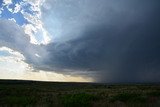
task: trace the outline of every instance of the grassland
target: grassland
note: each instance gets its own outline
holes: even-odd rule
[[[109,84],[89,83],[75,83],[53,82],[49,82],[27,81],[5,80],[0,80],[0,107],[160,107],[160,84]]]

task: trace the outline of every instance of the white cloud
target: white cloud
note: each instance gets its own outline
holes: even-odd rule
[[[9,12],[10,11],[12,14],[14,10],[11,8],[9,8],[9,5],[6,6]]]
[[[9,18],[8,20],[14,21],[16,24],[16,20],[13,18]]]
[[[1,72],[0,78],[3,79],[23,79],[24,72],[29,70],[29,65],[21,60],[19,59],[21,58],[13,56],[10,56],[6,57],[0,57],[0,74]]]
[[[25,62],[26,62],[38,68],[40,64],[41,66],[43,62],[43,60],[48,58],[48,53],[44,47],[44,45],[38,45],[32,44],[31,45],[29,36],[27,36],[23,30],[24,29],[12,21],[6,20],[0,20],[0,46],[4,46],[16,51],[17,51],[24,55],[25,59],[26,57]],[[38,57],[34,54],[37,54],[42,57]]]
[[[3,5],[7,5],[12,4],[12,0],[3,0]]]
[[[25,2],[23,3],[21,3],[22,8],[23,6],[28,4],[32,5],[30,6],[30,10],[34,13],[32,14],[31,14],[23,10],[23,7],[21,11],[21,12],[26,20],[31,24],[27,24],[23,26],[25,29],[25,33],[29,35],[31,37],[31,41],[30,42],[34,44],[47,44],[49,43],[51,39],[49,34],[45,29],[43,26],[43,22],[41,20],[41,7],[44,2],[44,0],[25,0]],[[36,39],[38,38],[41,38],[41,40]]]
[[[1,72],[0,78],[3,79],[23,79],[24,71],[29,71],[27,70],[31,71],[32,69],[31,70],[28,64],[24,62],[25,59],[23,55],[22,54],[7,47],[0,47],[0,51],[6,51],[10,53],[10,54],[11,55],[7,56],[0,57],[0,74]]]
[[[15,4],[15,7],[13,13],[18,13],[21,9],[21,5],[17,4]]]
[[[3,6],[7,6],[5,7],[9,10],[7,11],[13,12],[13,9],[8,7],[10,6],[8,5],[12,4],[12,0],[3,0]]]
[[[0,46],[0,51],[6,51],[10,53],[10,55],[20,61],[21,60],[25,60],[25,57],[20,53],[9,48],[4,46],[2,46],[1,48]]]
[[[4,0],[3,2],[3,6],[5,6],[8,10],[9,11],[13,14],[15,14],[19,12],[21,12],[23,16],[29,23],[27,24],[23,24],[22,27],[23,27],[25,32],[30,38],[30,43],[35,44],[48,44],[51,40],[49,33],[47,32],[43,26],[43,22],[41,20],[41,7],[45,0],[24,0],[16,4],[14,4],[15,6],[16,7],[12,8],[11,9],[10,4],[12,4],[12,0]],[[12,18],[8,19],[16,22],[16,20]],[[2,9],[4,8],[1,8],[0,13],[2,13]],[[30,6],[28,7],[26,9],[26,6]],[[28,12],[29,11],[31,12]]]
[[[24,32],[30,37],[30,42],[34,44],[38,44],[38,42],[35,37],[34,33],[37,32],[36,28],[31,24],[26,24],[22,26],[24,28]]]
[[[41,57],[39,54],[35,54],[36,57]]]
[[[51,37],[49,33],[43,28],[41,28],[41,29],[43,33],[43,39],[42,43],[45,44],[46,44],[50,43],[51,39],[50,37]]]

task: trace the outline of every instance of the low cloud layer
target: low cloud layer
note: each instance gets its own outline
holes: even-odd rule
[[[46,45],[34,45],[29,42],[29,39],[17,25],[13,24],[7,24],[11,22],[5,21],[7,22],[1,21],[0,24],[0,46],[5,45],[10,48],[14,49],[21,52],[26,58],[26,62],[32,65],[35,69],[42,70],[56,71],[59,73],[66,73],[74,75],[78,75],[91,76],[98,82],[160,82],[159,75],[160,77],[160,29],[160,6],[159,8],[160,2],[157,0],[153,1],[149,0],[136,1],[119,0],[121,1],[99,0],[95,1],[89,0],[79,0],[79,2],[72,0],[66,0],[58,1],[52,0],[54,1],[46,1],[42,8],[42,20],[46,29],[53,37],[53,41]],[[14,32],[16,28],[19,32]],[[6,24],[8,26],[5,28]]]

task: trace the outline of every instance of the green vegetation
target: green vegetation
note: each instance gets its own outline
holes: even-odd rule
[[[121,93],[116,95],[112,97],[111,97],[110,101],[113,102],[117,101],[128,102],[132,102],[135,103],[133,102],[138,103],[136,102],[140,103],[143,103],[147,101],[147,97],[140,94],[134,93]]]
[[[7,98],[6,96],[4,100],[7,102],[8,105],[22,105],[23,106],[32,105],[36,103],[35,100],[36,102],[35,97],[34,99],[31,95],[31,97],[27,96],[7,96]]]
[[[160,85],[158,84],[134,84],[130,85],[124,84],[116,84],[110,85],[106,84],[88,83],[75,83],[47,82],[25,81],[17,81],[1,80],[0,83],[0,106],[5,107],[124,107],[160,107]]]
[[[91,102],[96,100],[96,96],[89,94],[83,93],[79,93],[77,94],[73,94],[63,95],[61,98],[61,100],[64,106],[67,107],[90,107],[91,106]]]

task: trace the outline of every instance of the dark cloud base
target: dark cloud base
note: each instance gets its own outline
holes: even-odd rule
[[[115,6],[116,2],[112,1],[111,2],[107,1],[101,0],[102,4],[96,9],[90,9],[95,11],[99,10],[98,16],[94,19],[89,19],[97,22],[93,24],[83,23],[87,25],[81,34],[81,35],[76,38],[59,44],[54,42],[50,44],[46,47],[49,53],[49,60],[46,61],[46,64],[54,68],[69,69],[77,70],[88,71],[88,74],[92,73],[92,71],[96,71],[96,75],[92,75],[97,81],[102,82],[160,82],[159,75],[160,77],[160,16],[160,12],[159,1],[155,1],[147,0],[127,2],[123,1],[117,2],[118,7]],[[83,16],[79,23],[84,22],[85,16],[81,15]],[[91,3],[90,5],[96,6],[96,3]],[[111,20],[108,23],[108,17]],[[101,10],[102,8],[107,10]],[[74,33],[74,27],[72,31]]]

